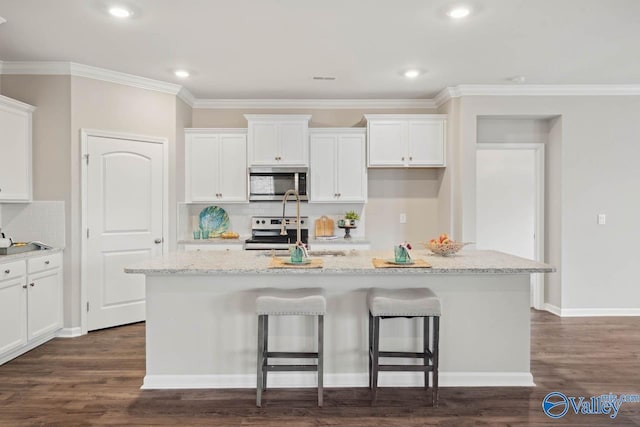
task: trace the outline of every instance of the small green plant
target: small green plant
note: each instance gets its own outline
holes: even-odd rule
[[[356,212],[352,210],[353,211],[347,211],[344,216],[345,219],[352,220],[359,220],[360,218],[359,214]]]

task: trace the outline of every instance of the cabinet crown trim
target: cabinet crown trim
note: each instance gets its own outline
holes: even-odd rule
[[[36,107],[14,99],[1,95],[0,96],[0,105],[4,105],[8,106],[27,112],[31,112],[35,111]]]
[[[365,114],[364,116],[366,120],[413,120],[436,119],[446,119],[448,114]]]
[[[223,133],[228,134],[242,134],[247,135],[247,128],[184,128],[185,134],[219,134]]]

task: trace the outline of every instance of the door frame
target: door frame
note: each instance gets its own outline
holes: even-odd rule
[[[535,193],[534,230],[534,246],[535,261],[544,262],[544,254],[545,234],[544,221],[545,209],[544,200],[545,194],[544,190],[545,182],[545,143],[476,143],[477,150],[487,149],[496,150],[533,150],[535,155],[534,178],[536,188]],[[540,310],[544,310],[544,273],[531,274],[531,301],[533,308]]]
[[[87,262],[88,257],[86,239],[88,224],[88,173],[86,160],[88,153],[88,137],[97,137],[121,139],[147,143],[159,144],[163,145],[163,152],[162,213],[163,217],[162,221],[163,229],[162,235],[163,241],[162,254],[168,253],[169,217],[169,179],[168,138],[158,137],[119,132],[81,128],[80,132],[81,136],[81,151],[80,155],[81,171],[81,223],[80,227],[81,239],[80,286],[80,319],[81,335],[88,334],[88,316],[87,311],[88,297]]]

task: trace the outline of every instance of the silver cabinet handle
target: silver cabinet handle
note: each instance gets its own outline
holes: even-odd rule
[[[26,284],[22,286],[23,289],[27,289],[27,285]]]
[[[50,261],[48,260],[44,262],[45,265],[49,265],[50,263]]]
[[[4,271],[5,274],[9,274],[11,271],[12,270],[8,269]]]
[[[159,244],[162,243],[162,238],[156,238],[154,241],[155,244]]]
[[[404,161],[405,159],[405,157],[402,157],[401,160]]]
[[[35,283],[33,282],[29,284],[31,287],[35,287]]]
[[[409,157],[410,162],[413,158],[411,157]]]

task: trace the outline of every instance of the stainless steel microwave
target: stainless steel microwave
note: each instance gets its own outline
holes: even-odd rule
[[[301,200],[308,200],[308,168],[282,167],[273,168],[267,167],[254,167],[249,169],[249,177],[248,181],[249,189],[249,201],[281,201],[286,191],[293,189],[297,190]]]

